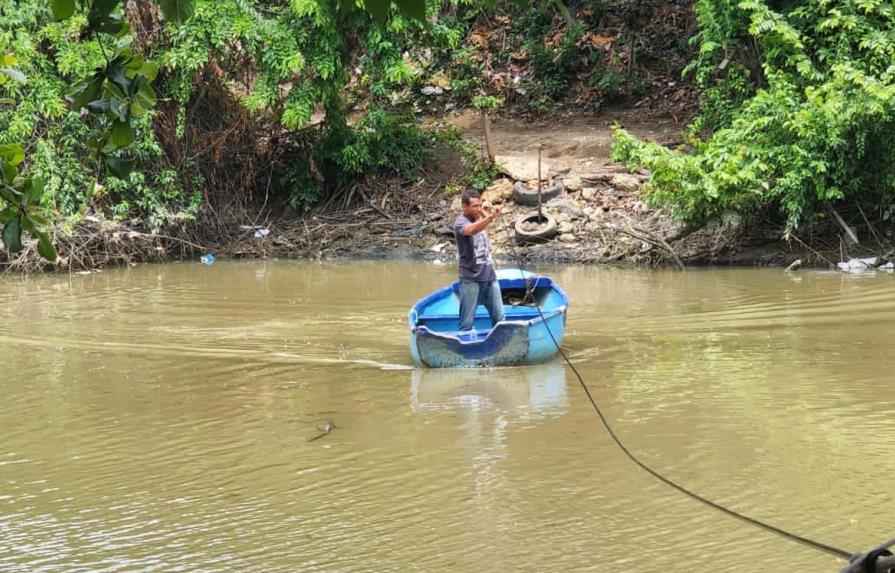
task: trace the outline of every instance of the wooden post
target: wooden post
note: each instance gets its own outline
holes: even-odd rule
[[[835,208],[831,205],[829,205],[830,210],[837,222],[840,226],[846,233],[856,246],[860,243],[855,233],[847,224]]]
[[[487,156],[492,165],[495,161],[495,154],[492,141],[490,127],[490,119],[487,111],[483,109],[482,111],[483,127]]]
[[[543,222],[542,205],[542,201],[541,162],[543,143],[538,146],[538,183],[537,181],[538,189],[538,210],[539,222]]]

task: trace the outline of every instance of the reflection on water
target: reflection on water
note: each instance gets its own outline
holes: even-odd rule
[[[0,571],[628,571],[739,571],[745,563],[759,571],[838,570],[842,563],[708,510],[644,474],[617,450],[563,362],[506,369],[414,370],[407,344],[406,311],[417,298],[455,279],[454,267],[402,262],[334,264],[257,261],[245,263],[150,265],[86,276],[0,277],[0,338],[5,366],[0,397]],[[891,476],[895,470],[895,424],[891,358],[895,340],[895,277],[806,272],[794,276],[771,270],[633,271],[588,267],[543,268],[568,292],[571,302],[565,347],[621,439],[643,460],[696,492],[772,524],[851,550],[868,547],[891,535]],[[337,424],[333,433],[309,443],[323,419]]]
[[[565,365],[557,361],[548,363],[525,367],[478,369],[463,368],[449,369],[413,369],[411,376],[411,404],[415,411],[423,412],[434,410],[495,410],[514,417],[527,418],[563,415],[567,403]]]

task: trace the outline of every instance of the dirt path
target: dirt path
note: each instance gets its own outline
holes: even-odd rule
[[[512,119],[496,118],[491,121],[491,131],[496,155],[528,158],[536,160],[539,146],[543,144],[543,160],[549,170],[560,171],[568,169],[573,173],[593,171],[612,162],[609,156],[613,140],[612,125],[617,122],[635,136],[665,145],[675,144],[681,141],[686,126],[669,119],[650,121],[639,121],[631,112],[602,114],[598,117],[583,117],[579,119],[563,118],[558,120],[528,123]],[[466,112],[445,118],[445,123],[460,128],[468,139],[484,148],[484,138],[481,117],[473,112]]]

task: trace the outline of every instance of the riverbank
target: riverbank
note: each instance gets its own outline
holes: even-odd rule
[[[618,123],[639,137],[670,146],[681,143],[684,122],[647,104],[643,109],[629,109],[588,118],[556,118],[536,123],[498,117],[491,126],[492,141],[500,171],[483,192],[483,199],[501,207],[504,216],[489,232],[496,258],[506,264],[516,261],[659,266],[721,265],[786,266],[799,259],[804,266],[829,267],[849,258],[876,256],[886,260],[895,256],[887,242],[893,230],[874,229],[868,243],[839,242],[842,230],[833,222],[805,237],[795,236],[784,242],[782,225],[766,221],[743,221],[733,215],[699,229],[682,226],[665,211],[651,209],[644,200],[642,187],[649,173],[630,173],[610,159],[611,125]],[[2,261],[6,270],[17,272],[51,271],[82,272],[109,266],[196,258],[210,252],[219,258],[291,258],[320,260],[344,258],[453,260],[457,254],[450,227],[460,208],[459,197],[471,167],[455,149],[439,149],[416,180],[384,179],[358,184],[337,194],[311,212],[296,213],[267,200],[256,208],[236,210],[205,206],[197,220],[163,232],[152,232],[138,220],[114,222],[97,213],[87,216],[67,234],[55,234],[60,257],[54,265],[41,260],[32,244],[14,259]],[[537,206],[517,204],[519,190],[529,195],[538,189],[538,152],[541,156],[541,188],[560,192],[542,204],[543,213],[555,220],[556,236],[541,244],[517,244],[515,222],[524,215],[537,213]],[[480,117],[467,111],[430,121],[429,129],[459,129],[468,144],[484,149]]]

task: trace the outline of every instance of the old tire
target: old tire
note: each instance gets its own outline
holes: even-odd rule
[[[556,237],[558,233],[556,220],[552,217],[544,212],[542,216],[537,213],[532,213],[519,217],[516,221],[514,226],[516,243],[521,245],[547,242]],[[524,230],[524,226],[532,223],[539,224],[538,228],[534,230]]]
[[[514,200],[517,205],[534,206],[538,206],[538,194],[537,190],[528,190],[522,183],[517,181],[513,187],[513,194]],[[541,202],[544,203],[560,195],[564,189],[562,182],[558,182],[552,186],[541,191]]]

